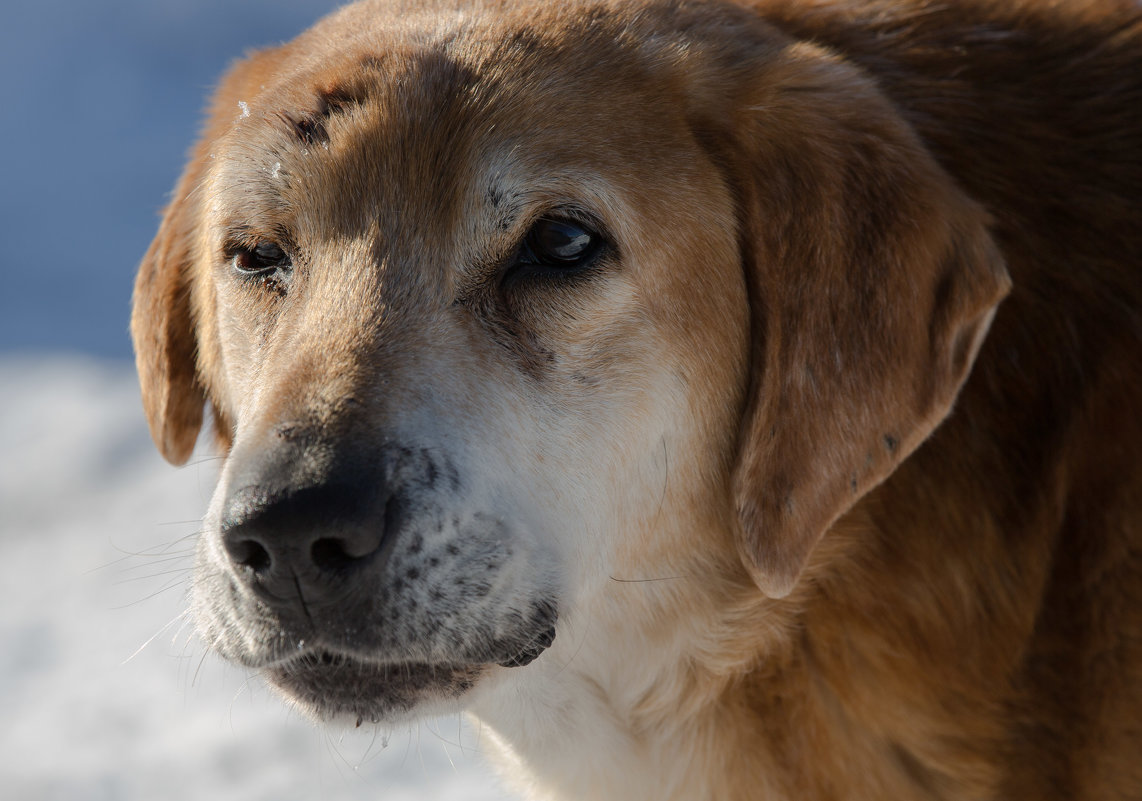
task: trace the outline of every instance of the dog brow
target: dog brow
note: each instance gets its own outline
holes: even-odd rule
[[[298,112],[284,112],[279,116],[289,125],[293,135],[303,146],[328,145],[329,139],[327,122],[336,114],[346,113],[353,106],[363,104],[364,100],[361,92],[352,87],[341,85],[316,91],[315,107],[312,111]]]

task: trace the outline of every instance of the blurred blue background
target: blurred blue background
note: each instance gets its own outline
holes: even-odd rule
[[[105,357],[130,358],[131,350],[127,327],[133,273],[158,225],[158,212],[165,204],[199,128],[208,95],[229,63],[250,49],[289,40],[339,4],[331,0],[42,0],[8,4],[0,34],[0,265],[0,352],[70,351]]]

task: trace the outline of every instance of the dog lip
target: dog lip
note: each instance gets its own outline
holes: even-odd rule
[[[407,714],[424,702],[456,700],[473,687],[486,665],[419,662],[380,662],[321,648],[303,649],[301,653],[266,666],[262,669],[269,680],[304,709],[324,720],[341,718],[378,722]]]
[[[499,665],[508,668],[525,666],[533,661],[552,645],[556,635],[554,623],[552,624],[524,647],[520,652],[505,660],[497,662]]]
[[[447,662],[379,660],[314,643],[298,642],[293,652],[272,657],[258,666],[269,680],[304,708],[323,719],[343,718],[378,721],[409,713],[423,702],[455,700],[471,689],[484,671],[496,665],[507,668],[522,667],[534,661],[554,642],[555,626],[551,624],[505,659],[492,657],[485,661],[465,661]]]
[[[406,661],[373,659],[325,647],[316,647],[311,649],[302,644],[297,655],[285,657],[263,667],[268,670],[297,671],[319,670],[354,671],[389,671],[407,669],[463,669],[477,666],[460,662],[433,662],[417,660]]]

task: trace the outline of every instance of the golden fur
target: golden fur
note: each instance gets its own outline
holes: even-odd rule
[[[206,639],[228,657],[265,670],[312,712],[389,717],[390,705],[332,705],[335,686],[287,675],[299,665],[266,643],[307,639],[359,666],[459,665],[452,684],[405,688],[412,715],[456,697],[492,730],[509,770],[535,797],[608,799],[1142,799],[1142,7],[1125,0],[646,2],[356,3],[292,42],[240,61],[217,90],[209,121],[139,272],[132,323],[144,403],[158,448],[174,463],[189,458],[208,404],[226,463],[201,544],[198,614]],[[306,623],[261,596],[255,560],[223,542],[274,493],[325,484],[347,447],[357,467],[387,460],[385,487],[417,486],[412,521],[390,526],[404,574],[376,573],[396,635],[352,595],[349,608],[376,647],[321,630],[322,608],[298,586]],[[607,249],[580,275],[514,273],[510,255],[545,216],[598,226]],[[512,647],[530,647],[556,607],[558,636],[515,662],[479,650],[478,624],[540,616]],[[400,477],[416,447],[458,476],[447,490]],[[236,262],[270,240],[292,256],[288,269],[235,277]],[[465,618],[442,635],[418,617],[421,608]],[[439,517],[435,563],[424,562],[418,533]],[[476,593],[464,584],[479,559],[496,579]]]

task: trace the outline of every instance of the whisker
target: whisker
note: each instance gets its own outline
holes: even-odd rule
[[[209,654],[209,650],[204,650],[199,662],[191,679],[191,687],[195,687],[199,673],[206,659]]]
[[[389,739],[387,735],[381,735],[382,727],[380,723],[373,723],[373,735],[367,748],[358,766],[358,769],[380,758],[388,747]],[[380,746],[374,754],[373,749],[377,744],[379,738]]]
[[[139,555],[144,564],[126,567],[125,569],[130,570],[145,566],[173,561],[186,560],[194,555],[194,550],[189,548],[179,551],[166,551],[149,554]],[[119,561],[124,562],[129,560],[125,558]]]
[[[234,708],[238,700],[242,694],[250,691],[250,675],[247,673],[245,680],[241,683],[231,699],[228,710],[228,722],[231,733],[236,733],[236,729],[234,723]],[[249,694],[252,696],[252,692]]]
[[[112,610],[118,611],[130,608],[139,605],[173,589],[178,588],[186,583],[185,578],[169,581],[157,590],[135,601],[125,604],[111,607]],[[184,573],[187,571],[176,571]]]
[[[122,556],[87,570],[83,575],[88,575],[103,571],[126,562],[138,559],[150,561],[157,558],[183,558],[193,555],[194,551],[193,547],[180,551],[173,550],[175,546],[192,537],[197,537],[200,532],[194,532],[193,534],[180,538],[154,550],[136,551],[127,551],[117,546],[113,546]]]
[[[138,576],[132,576],[120,579],[112,583],[112,586],[121,586],[155,580],[167,576],[179,574],[185,575],[193,569],[189,566]]]
[[[442,745],[451,745],[462,749],[463,747],[460,742],[454,742],[447,738],[439,731],[433,728],[431,719],[424,721],[424,727],[439,740]]]
[[[446,757],[454,774],[459,772],[458,771],[448,748],[448,742],[437,732],[437,736],[441,743]]]
[[[192,572],[193,564],[188,554],[183,556],[165,558],[142,564],[125,567],[120,571],[115,583],[120,583],[126,581],[136,581],[149,576],[162,576],[177,571]],[[144,575],[138,575],[144,570],[155,571]]]
[[[556,671],[556,677],[560,676],[564,670],[566,670],[579,654],[584,646],[588,635],[591,623],[588,617],[587,623],[580,638],[575,650],[568,660]]]
[[[406,739],[406,750],[402,757],[400,765],[404,767],[407,763],[410,753],[412,745],[412,728],[409,726]]]
[[[149,645],[165,631],[181,619],[185,619],[185,613],[181,613],[165,624],[141,645],[119,665],[124,667],[136,657]]]

